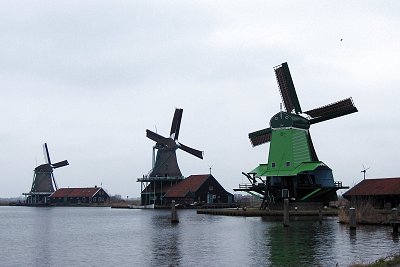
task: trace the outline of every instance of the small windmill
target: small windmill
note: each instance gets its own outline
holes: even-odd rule
[[[364,181],[366,178],[366,174],[367,170],[371,169],[368,167],[367,169],[363,164],[362,167],[363,165],[363,170],[360,172],[363,173],[363,177]]]
[[[318,108],[303,112],[300,105],[290,72],[286,62],[274,68],[284,106],[286,111],[281,110],[270,119],[269,127],[249,134],[249,139],[254,147],[271,141],[268,158],[268,163],[260,165],[249,173],[245,175],[253,185],[246,191],[254,191],[265,196],[273,195],[276,200],[284,190],[289,190],[291,198],[303,201],[325,201],[335,200],[337,190],[342,188],[341,184],[334,182],[331,169],[318,159],[309,131],[310,125],[322,122],[353,113],[358,111],[350,97],[346,99]],[[259,186],[254,180],[261,177],[266,177]],[[235,191],[244,191],[239,189]]]
[[[68,161],[66,160],[55,163],[52,163],[51,161],[47,143],[44,143],[43,148],[45,163],[36,167],[34,170],[34,175],[30,193],[23,194],[28,196],[27,200],[28,204],[46,204],[48,196],[56,190],[58,189],[54,176],[53,171],[54,169],[69,165]]]
[[[146,131],[146,136],[157,143],[153,147],[152,164],[152,168],[147,175],[143,176],[143,178],[138,178],[138,182],[141,182],[141,201],[142,205],[147,205],[158,204],[163,205],[163,196],[168,187],[172,186],[180,182],[184,179],[180,170],[177,160],[176,151],[179,149],[184,151],[198,158],[203,159],[203,151],[192,148],[183,144],[178,141],[183,110],[176,107],[172,123],[169,137],[165,137],[148,129]]]

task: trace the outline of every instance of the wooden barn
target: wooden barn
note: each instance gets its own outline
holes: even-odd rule
[[[52,194],[51,194],[49,198],[52,205],[80,205],[80,204],[84,205],[103,204],[109,202],[110,198],[108,194],[104,191],[105,190],[101,187],[94,186],[96,187],[82,188],[61,188],[56,191]]]
[[[352,202],[360,202],[367,201],[374,205],[375,207],[380,208],[390,208],[399,207],[400,203],[400,178],[381,178],[377,179],[366,179],[362,181],[353,187],[343,194],[344,198]]]
[[[205,203],[209,204],[218,203],[233,203],[233,194],[227,192],[211,174],[207,174],[205,175],[192,175],[183,180],[179,183],[169,188],[166,192],[163,198],[165,204],[170,204],[174,199],[177,204],[189,205],[195,203]]]

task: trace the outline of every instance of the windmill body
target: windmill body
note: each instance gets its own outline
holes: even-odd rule
[[[154,149],[157,149],[157,154],[154,163],[153,167],[149,174],[149,177],[175,177],[179,178],[183,176],[178,165],[177,160],[176,152],[176,148],[169,148],[161,144],[157,144]]]
[[[31,190],[31,192],[54,192],[55,190],[54,191],[55,186],[53,186],[53,169],[50,164],[42,164],[34,169],[34,178]]]
[[[147,175],[144,175],[143,178],[139,178],[137,182],[141,182],[141,205],[147,205],[154,204],[159,205],[163,205],[163,196],[168,188],[182,181],[184,178],[178,165],[176,151],[179,149],[199,158],[203,159],[203,152],[180,143],[178,140],[183,109],[176,108],[172,122],[169,138],[162,136],[150,130],[146,130],[146,136],[157,143],[153,146],[153,161],[152,168]],[[154,151],[157,151],[156,156],[154,156]]]
[[[49,200],[49,196],[57,189],[57,185],[53,174],[53,170],[57,168],[69,165],[67,160],[52,164],[51,161],[47,145],[47,142],[43,146],[45,161],[47,163],[37,166],[34,170],[34,174],[31,189],[29,193],[23,193],[23,195],[27,196],[26,203],[29,205],[47,205]]]
[[[286,111],[280,111],[270,119],[269,127],[249,134],[250,141],[254,147],[266,143],[270,143],[268,162],[260,165],[248,173],[243,174],[250,180],[251,184],[241,186],[235,191],[245,191],[258,193],[263,199],[264,208],[267,204],[279,201],[286,197],[299,201],[327,202],[337,199],[336,190],[343,188],[340,182],[335,182],[333,177],[332,170],[324,163],[318,159],[310,134],[310,126],[314,124],[358,111],[350,98],[319,108],[308,111],[303,113],[301,109],[287,63],[284,63],[274,68],[283,101]]]

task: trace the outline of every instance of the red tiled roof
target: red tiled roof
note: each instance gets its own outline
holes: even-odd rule
[[[192,175],[188,177],[178,184],[170,188],[167,192],[164,197],[168,197],[177,198],[186,197],[186,195],[190,192],[196,192],[201,186],[210,176],[209,174],[205,175]]]
[[[357,196],[390,195],[400,195],[400,178],[382,178],[378,179],[366,179],[362,181],[353,187],[343,194],[343,196]]]
[[[91,197],[95,195],[101,188],[102,187],[95,187],[91,188],[61,188],[54,192],[50,197]]]

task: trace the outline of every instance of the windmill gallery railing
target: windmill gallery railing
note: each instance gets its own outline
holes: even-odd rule
[[[244,184],[239,184],[239,189],[249,189],[253,187],[255,185],[248,183]]]
[[[184,176],[171,176],[163,177],[165,176],[157,177],[151,177],[147,175],[145,175],[141,178],[137,178],[137,182],[144,182],[149,181],[147,182],[154,181],[171,181],[169,180],[173,181],[177,180],[184,179]]]
[[[239,189],[249,189],[254,188],[255,184],[249,183],[241,183],[243,184],[239,184]],[[338,188],[342,188],[343,186],[342,182],[340,181],[335,181],[334,186],[334,187]],[[265,186],[264,184],[260,183],[259,182],[258,186]]]

